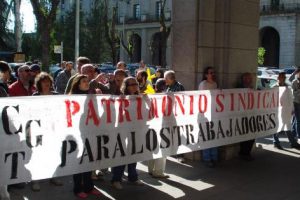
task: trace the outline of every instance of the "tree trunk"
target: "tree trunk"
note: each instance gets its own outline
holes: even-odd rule
[[[20,12],[21,0],[14,0],[14,8],[15,24],[15,32],[16,48],[17,52],[22,52],[21,43],[23,42],[21,41],[22,35],[22,28]]]
[[[42,61],[43,71],[49,72],[49,67],[50,45],[50,31],[47,25],[43,25],[42,28],[41,36],[42,48]]]

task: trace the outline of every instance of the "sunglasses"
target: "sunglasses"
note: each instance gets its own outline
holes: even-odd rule
[[[30,69],[26,69],[21,72],[25,72],[29,73],[30,71]]]

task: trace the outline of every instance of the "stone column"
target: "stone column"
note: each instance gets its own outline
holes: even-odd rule
[[[172,69],[176,72],[178,80],[184,85],[187,90],[195,90],[202,78],[202,72],[206,66],[214,66],[217,73],[219,88],[235,88],[242,73],[251,72],[256,77],[257,63],[257,54],[259,31],[258,33],[259,21],[259,0],[177,0],[173,1],[172,18],[173,20],[172,25],[173,37],[172,44],[173,48],[172,53]],[[224,148],[225,159],[228,159],[234,153],[237,146],[234,145]],[[193,154],[193,158],[198,157]]]
[[[202,78],[203,69],[207,66],[214,66],[218,74],[218,83],[224,88],[230,88],[235,87],[238,77],[245,72],[249,72],[256,73],[257,63],[258,34],[259,20],[259,0],[177,0],[173,2],[173,15],[172,20],[173,35],[172,69],[183,75],[177,78],[184,84],[187,89],[196,89],[198,84]]]

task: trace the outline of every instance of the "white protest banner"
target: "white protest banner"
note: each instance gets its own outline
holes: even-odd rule
[[[0,105],[1,118],[0,125],[0,185],[67,175],[76,173],[152,159],[170,155],[179,154],[212,147],[235,143],[276,133],[280,130],[290,129],[290,123],[292,107],[291,91],[286,88],[278,88],[270,90],[256,91],[248,89],[242,89],[195,91],[140,96],[82,95],[42,96],[11,98],[0,98]]]

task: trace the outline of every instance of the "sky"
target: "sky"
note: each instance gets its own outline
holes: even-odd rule
[[[36,21],[30,1],[31,0],[22,0],[21,3],[21,18],[23,22],[23,33],[28,33],[35,32]],[[8,26],[9,29],[13,30],[14,28],[14,17],[12,11],[10,13],[10,18],[11,22]]]
[[[29,0],[22,0],[21,7],[21,11],[23,19],[23,32],[28,33],[33,32],[35,31],[36,21],[31,4]]]

